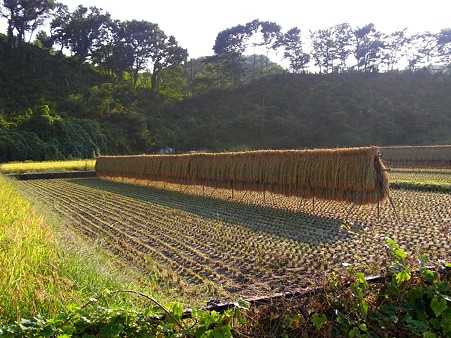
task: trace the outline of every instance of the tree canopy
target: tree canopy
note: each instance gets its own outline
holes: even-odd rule
[[[429,32],[408,35],[405,29],[390,33],[381,33],[372,23],[355,28],[346,23],[308,32],[307,36],[296,27],[285,30],[275,22],[255,20],[228,28],[218,33],[211,56],[188,60],[188,50],[180,46],[175,36],[167,34],[155,23],[143,20],[119,21],[100,8],[79,6],[72,12],[65,6],[52,1],[4,0],[0,4],[0,19],[7,22],[7,33],[0,38],[0,161],[13,160],[64,158],[105,154],[147,153],[168,146],[184,150],[199,148],[218,150],[245,148],[295,148],[333,146],[449,143],[449,111],[451,34],[448,28],[434,34]],[[271,60],[274,52],[281,54],[288,64],[287,69]],[[36,31],[47,19],[51,31]],[[31,44],[24,40],[34,32],[37,39]]]

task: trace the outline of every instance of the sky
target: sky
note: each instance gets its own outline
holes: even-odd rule
[[[71,12],[80,4],[86,7],[95,6],[109,12],[113,19],[126,20],[145,20],[159,25],[166,35],[174,35],[180,46],[188,50],[189,59],[212,55],[216,36],[219,32],[240,24],[245,24],[255,19],[274,22],[281,26],[283,33],[294,27],[298,27],[304,40],[309,36],[309,30],[325,29],[346,22],[354,28],[361,27],[370,23],[375,24],[376,29],[384,33],[390,33],[407,27],[409,34],[429,32],[435,33],[445,28],[451,28],[451,0],[375,0],[371,1],[359,0],[275,0],[271,1],[265,0],[123,0],[58,0],[68,6]],[[0,18],[0,31],[6,33],[6,22]],[[258,54],[264,51],[252,51]]]
[[[375,0],[371,1],[359,0],[303,0],[224,0],[220,1],[210,0],[128,0],[124,1],[102,0],[58,0],[67,5],[72,12],[80,4],[86,7],[95,6],[109,12],[113,19],[126,20],[145,20],[159,25],[166,35],[173,35],[181,47],[186,48],[190,58],[195,58],[212,55],[216,36],[221,31],[239,24],[245,24],[255,19],[274,22],[281,26],[283,32],[293,27],[301,28],[301,34],[305,39],[311,30],[315,30],[327,28],[346,22],[355,28],[371,23],[381,32],[388,33],[407,28],[409,34],[429,32],[435,33],[445,28],[451,28],[451,0]]]

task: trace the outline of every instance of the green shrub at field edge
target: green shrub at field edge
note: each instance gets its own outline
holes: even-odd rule
[[[24,319],[14,325],[8,327],[0,328],[0,337],[40,337],[44,336],[73,337],[212,337],[223,338],[232,337],[233,325],[242,323],[245,319],[240,310],[248,308],[248,304],[243,301],[236,302],[234,307],[229,309],[222,313],[214,311],[203,311],[198,308],[191,311],[189,316],[185,316],[182,306],[178,303],[172,303],[169,309],[156,302],[156,306],[152,306],[143,311],[138,311],[127,308],[114,307],[110,308],[96,305],[97,299],[91,298],[88,303],[81,307],[73,304],[69,305],[65,311],[50,319],[38,316],[30,320]],[[129,290],[121,290],[125,292],[131,292],[150,299],[147,295]],[[117,293],[106,291],[106,296]]]
[[[288,300],[280,304],[273,304],[254,309],[248,314],[249,322],[238,330],[243,336],[254,335],[288,337],[409,337],[413,336],[434,337],[451,337],[451,289],[450,285],[451,265],[440,261],[438,267],[434,269],[426,266],[426,257],[417,257],[418,264],[412,257],[407,256],[393,240],[386,239],[387,249],[393,262],[383,283],[369,283],[358,266],[349,266],[349,275],[331,274],[328,286],[321,292],[312,296],[295,300]]]

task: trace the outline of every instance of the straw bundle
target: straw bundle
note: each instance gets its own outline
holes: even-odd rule
[[[146,155],[113,157],[109,156],[99,157],[96,163],[96,172],[98,176],[132,178],[192,185],[201,185],[219,188],[227,188],[239,190],[266,191],[290,196],[313,197],[332,200],[347,201],[359,204],[375,203],[385,200],[388,195],[388,179],[378,155],[377,147],[368,147],[364,148],[332,149],[302,150],[273,150],[232,153],[212,153],[177,155]]]
[[[410,146],[388,147],[381,147],[380,150],[384,163],[394,167],[413,167],[436,168],[451,168],[451,145],[438,145],[436,146]]]

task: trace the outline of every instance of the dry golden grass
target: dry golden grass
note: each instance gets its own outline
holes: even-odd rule
[[[97,158],[95,171],[99,177],[117,177],[193,185],[239,190],[264,191],[290,196],[298,196],[307,198],[316,197],[329,200],[348,201],[358,204],[376,203],[385,200],[388,194],[388,178],[385,172],[376,147],[366,147],[364,148],[347,148],[304,150],[269,150],[261,151],[175,155],[106,156]]]
[[[7,174],[37,173],[46,172],[54,172],[77,171],[89,171],[94,169],[95,164],[95,160],[91,159],[84,160],[78,160],[56,161],[34,162],[24,162],[10,163],[0,164],[0,173]]]
[[[394,167],[413,167],[420,168],[418,167],[435,168],[451,168],[451,145],[439,145],[435,146],[410,146],[388,147],[381,147],[380,149],[384,163],[389,166]]]

